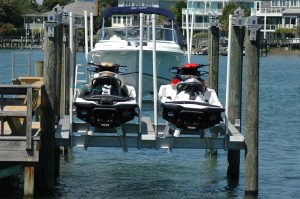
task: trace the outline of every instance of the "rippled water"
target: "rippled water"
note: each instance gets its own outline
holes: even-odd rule
[[[56,180],[56,184],[53,194],[47,195],[39,195],[38,198],[173,198],[244,198],[244,151],[241,152],[241,166],[240,177],[238,181],[231,181],[226,177],[227,159],[227,151],[218,150],[218,155],[211,157],[203,150],[190,150],[174,149],[171,154],[164,150],[146,149],[138,150],[130,147],[128,153],[123,153],[121,148],[88,148],[87,152],[80,148],[73,148],[66,157],[61,157],[60,177]],[[299,103],[300,95],[300,55],[270,55],[260,59],[259,126],[259,198],[282,198],[286,199],[293,198],[299,198],[300,186],[300,125],[298,121],[300,117],[300,107]],[[0,198],[6,198],[12,194],[12,198],[21,197],[23,190],[22,175],[0,181]],[[5,64],[11,60],[11,51],[0,51],[0,84],[9,82],[11,78],[11,66]],[[220,56],[220,63],[219,98],[225,106],[226,57]],[[43,60],[42,51],[34,51],[32,61]],[[207,56],[195,56],[191,59],[196,62],[207,63]],[[84,58],[83,54],[79,53],[78,57]]]

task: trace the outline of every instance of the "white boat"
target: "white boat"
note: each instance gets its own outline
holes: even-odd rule
[[[168,122],[180,129],[189,130],[196,130],[208,128],[222,122],[221,114],[224,110],[214,90],[206,87],[204,80],[200,77],[202,74],[198,69],[203,67],[203,65],[195,64],[186,64],[182,67],[174,67],[169,70],[177,75],[175,77],[170,84],[160,86],[159,95],[159,101],[163,109],[163,118]]]
[[[100,31],[99,38],[95,46],[90,52],[91,61],[95,63],[103,62],[107,61],[127,66],[127,73],[122,74],[125,84],[137,87],[138,83],[140,39],[140,26],[130,26],[126,25],[122,27],[103,27]],[[163,26],[156,26],[156,45],[157,83],[158,87],[163,84],[165,84],[170,81],[170,76],[168,70],[171,66],[183,64],[185,56],[178,42],[178,36],[176,32],[173,28],[173,22],[171,28],[167,28]],[[153,63],[152,58],[153,54],[152,25],[145,25],[143,28],[143,94],[150,94],[153,90],[152,78],[153,74]],[[169,21],[173,20],[173,15],[169,10],[160,8],[146,7],[139,8],[137,7],[111,7],[104,11],[104,19],[117,14],[122,15],[131,14],[131,15],[140,13],[149,14],[157,14],[166,16]]]

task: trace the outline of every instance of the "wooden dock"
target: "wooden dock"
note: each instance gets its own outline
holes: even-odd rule
[[[40,116],[41,100],[41,93],[44,88],[43,81],[36,81],[26,85],[24,76],[22,83],[24,85],[0,85],[0,117],[1,121],[0,138],[0,177],[6,177],[17,173],[23,170],[26,178],[24,181],[24,194],[28,196],[33,194],[34,184],[34,174],[33,176],[34,165],[40,161],[40,153],[42,140],[40,122],[36,121],[33,121],[33,117]]]

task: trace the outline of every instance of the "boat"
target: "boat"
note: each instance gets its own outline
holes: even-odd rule
[[[127,66],[121,66],[121,65],[109,62],[103,62],[99,63],[94,63],[92,67],[88,67],[87,70],[92,73],[89,84],[84,85],[79,94],[74,100],[74,105],[76,108],[76,114],[78,118],[86,122],[95,128],[115,128],[133,119],[137,114],[136,110],[137,106],[136,99],[136,93],[134,87],[125,84],[120,74],[120,68],[124,68]]]
[[[132,86],[137,86],[138,84],[140,38],[140,27],[138,23],[135,26],[133,21],[132,23],[116,27],[103,27],[100,31],[98,40],[93,48],[89,53],[89,55],[91,62],[104,62],[109,61],[118,64],[123,64],[127,66],[127,72],[122,75],[125,83]],[[157,81],[158,89],[160,85],[168,83],[170,79],[168,70],[170,66],[179,65],[184,62],[185,56],[180,46],[179,42],[180,38],[173,25],[173,14],[167,9],[151,7],[110,7],[104,11],[104,21],[113,15],[120,15],[126,17],[123,15],[129,15],[133,16],[140,13],[162,15],[168,18],[168,24],[160,25],[156,26],[156,47]],[[148,83],[153,81],[153,62],[152,60],[153,52],[152,27],[150,23],[143,26],[143,77],[143,95],[152,93],[154,84]]]
[[[158,92],[159,99],[162,109],[164,119],[179,129],[190,130],[196,130],[205,129],[220,123],[222,120],[221,114],[224,110],[214,90],[209,88],[205,84],[205,80],[200,77],[208,73],[199,69],[206,65],[191,63],[180,66],[172,67],[169,71],[177,75],[172,80],[170,84],[160,86],[159,93]]]

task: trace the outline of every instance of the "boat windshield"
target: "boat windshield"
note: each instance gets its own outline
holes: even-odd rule
[[[112,27],[108,28],[102,28],[99,36],[99,40],[119,40],[134,41],[138,41],[140,36],[140,28],[138,27]],[[156,35],[156,40],[172,42],[178,42],[176,34],[174,30],[169,28],[156,27],[155,29]],[[152,39],[152,27],[143,27],[143,40],[146,41],[151,41]]]

